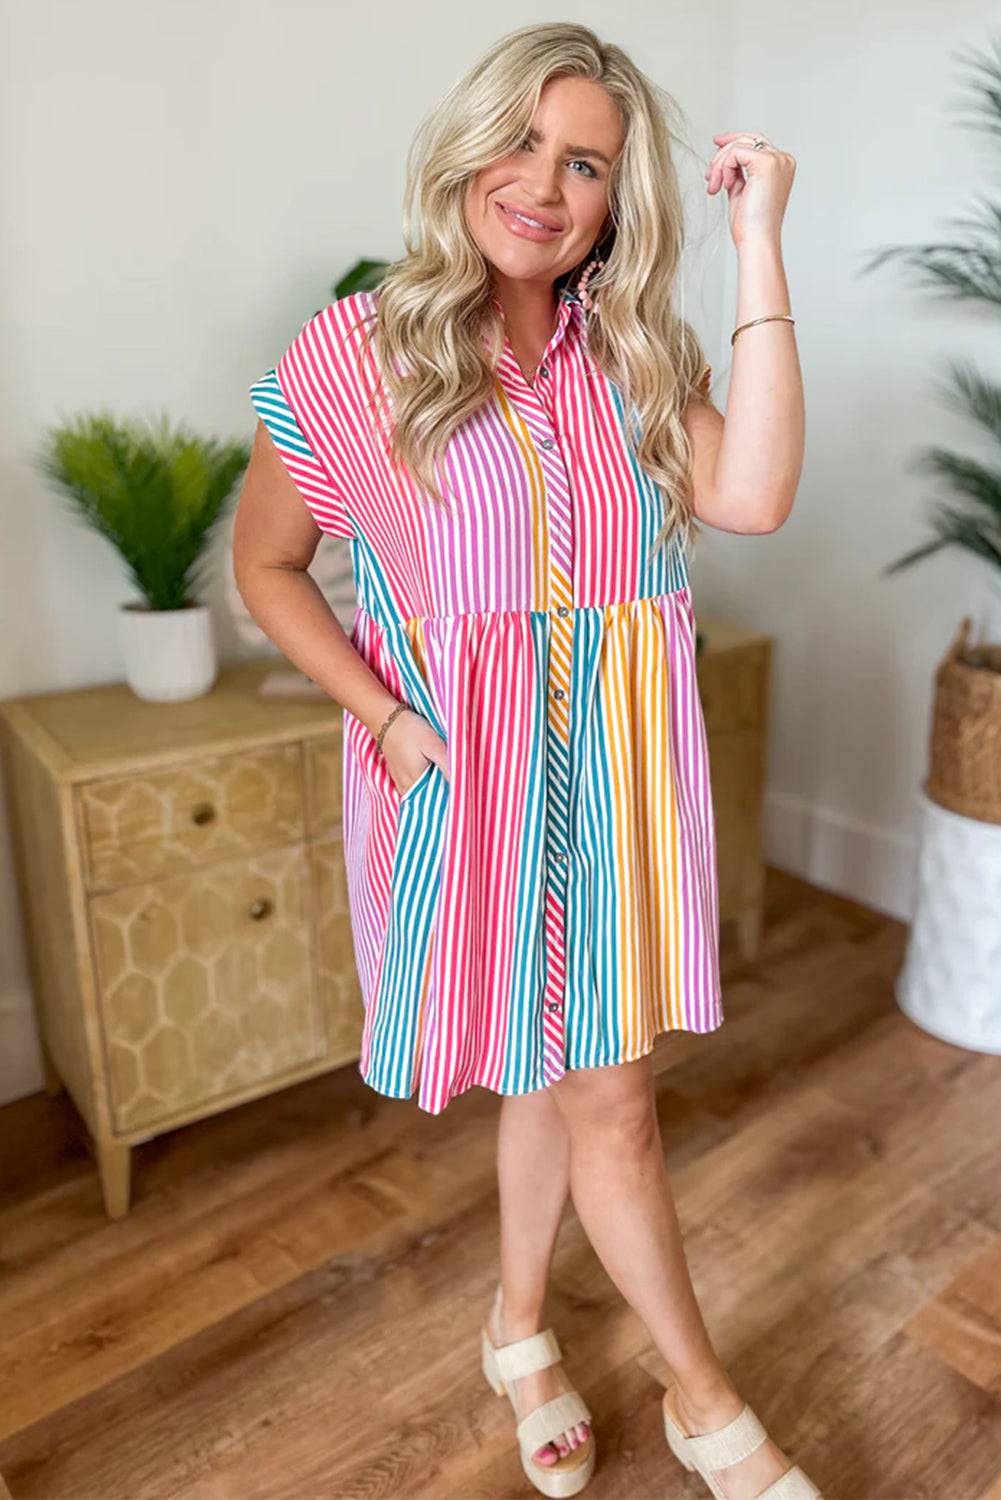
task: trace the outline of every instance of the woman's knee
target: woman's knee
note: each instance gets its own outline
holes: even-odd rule
[[[646,1056],[627,1063],[571,1070],[549,1090],[563,1115],[572,1141],[597,1144],[618,1152],[643,1153],[660,1140],[650,1057]]]

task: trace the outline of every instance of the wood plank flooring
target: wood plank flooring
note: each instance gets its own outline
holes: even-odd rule
[[[510,1407],[487,1388],[478,1366],[478,1324],[496,1279],[495,1095],[475,1089],[437,1117],[373,1093],[351,1068],[179,1130],[135,1150],[131,1216],[107,1222],[83,1132],[65,1096],[36,1095],[0,1110],[0,1471],[14,1500],[483,1500],[535,1494],[519,1470]],[[777,1438],[834,1500],[1001,1500],[1001,1061],[931,1039],[895,1010],[892,987],[907,941],[902,925],[770,869],[762,956],[748,964],[723,939],[726,1025],[711,1037],[668,1035],[657,1044],[658,1100],[664,1143],[696,1286],[716,1344],[737,1385]],[[550,1315],[595,1418],[599,1468],[585,1493],[597,1500],[694,1500],[709,1493],[678,1466],[664,1445],[657,1398],[666,1370],[643,1325],[614,1289],[568,1205],[554,1261]]]

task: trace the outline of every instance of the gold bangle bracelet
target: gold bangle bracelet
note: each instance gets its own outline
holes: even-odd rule
[[[383,739],[388,728],[395,718],[411,705],[404,702],[399,702],[386,718],[380,728],[376,737],[377,748],[381,749]]]
[[[738,326],[731,335],[731,347],[738,333],[745,329],[767,321],[778,320],[784,320],[795,324],[795,320],[791,315],[785,314],[775,314],[773,315],[767,315],[750,321]]]

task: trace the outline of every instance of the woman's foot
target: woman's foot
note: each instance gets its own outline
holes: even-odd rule
[[[541,1370],[519,1378],[510,1383],[517,1420],[521,1421],[528,1413],[572,1387],[560,1361]],[[521,1325],[515,1320],[507,1321],[504,1314],[502,1290],[498,1286],[486,1323],[487,1333],[495,1347],[510,1343],[539,1331],[539,1327]],[[533,1459],[541,1465],[551,1465],[585,1442],[590,1432],[590,1422],[577,1423],[534,1452]]]
[[[753,1500],[792,1467],[793,1463],[769,1437],[744,1459],[723,1469],[713,1470],[713,1477],[728,1500]],[[686,1398],[677,1384],[673,1384],[663,1393],[663,1407],[686,1436],[690,1437],[719,1430],[733,1420],[746,1404],[732,1387],[722,1389],[718,1395],[696,1402],[690,1397]]]

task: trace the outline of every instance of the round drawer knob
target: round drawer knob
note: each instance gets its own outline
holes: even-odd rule
[[[215,809],[211,803],[199,803],[192,811],[192,821],[199,826],[205,825],[214,821],[216,814]]]
[[[268,898],[258,898],[250,905],[250,915],[255,920],[261,920],[270,915],[273,909],[273,902]]]

